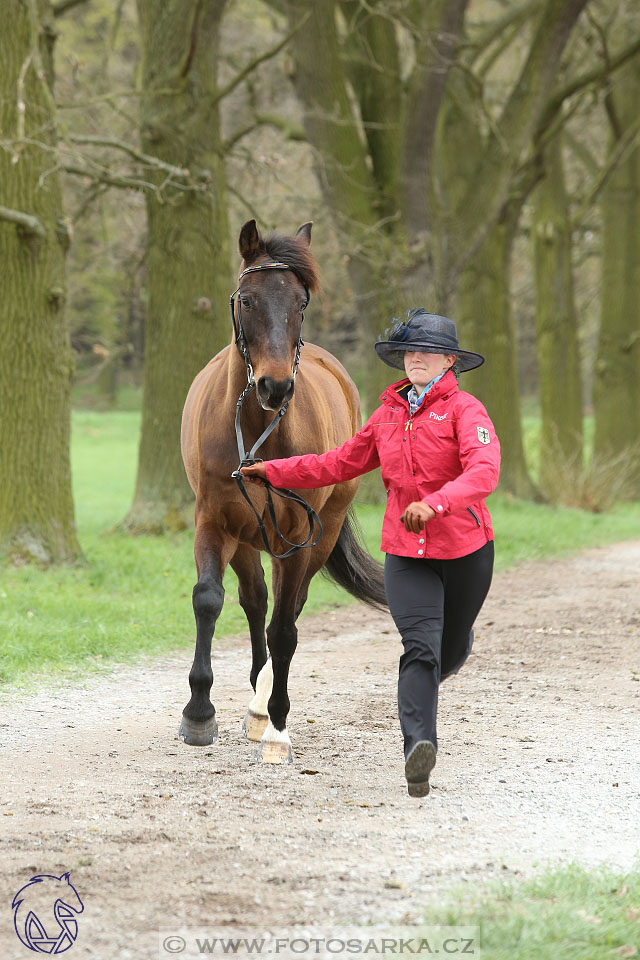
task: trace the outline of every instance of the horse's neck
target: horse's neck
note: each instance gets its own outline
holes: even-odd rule
[[[232,339],[228,356],[227,371],[227,390],[230,397],[238,398],[246,386],[248,381],[248,376],[245,363]]]

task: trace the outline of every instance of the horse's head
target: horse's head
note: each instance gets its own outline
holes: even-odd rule
[[[317,265],[309,250],[312,223],[306,223],[298,229],[295,237],[272,234],[265,239],[260,236],[255,220],[249,220],[242,228],[239,239],[239,250],[243,260],[243,269],[275,262],[287,265],[289,269],[267,269],[250,272],[241,278],[235,305],[235,318],[242,331],[253,368],[258,400],[264,409],[277,410],[292,396],[294,388],[294,364],[304,312],[310,293],[318,289]]]

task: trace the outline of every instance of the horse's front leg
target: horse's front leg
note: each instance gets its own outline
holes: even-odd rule
[[[265,763],[280,764],[293,762],[293,754],[286,723],[290,705],[287,688],[290,663],[297,645],[297,629],[295,623],[298,595],[310,562],[307,551],[300,551],[288,559],[273,562],[273,585],[274,607],[272,618],[267,630],[267,642],[271,658],[271,665],[273,676],[272,689],[267,705],[269,720],[258,749],[257,760]],[[258,691],[267,669],[266,664],[258,680]]]
[[[250,631],[252,658],[250,682],[255,692],[243,722],[243,730],[249,740],[259,742],[268,723],[267,703],[271,690],[271,663],[267,659],[267,652],[265,638],[265,623],[267,608],[267,590],[259,552],[249,545],[240,545],[230,563],[238,578],[238,591],[239,601],[247,617]]]
[[[193,607],[197,629],[195,655],[189,677],[192,698],[184,708],[179,731],[179,738],[189,745],[210,745],[217,737],[217,726],[214,707],[210,698],[213,676],[211,664],[211,646],[215,625],[222,609],[224,597],[222,582],[224,568],[222,552],[213,524],[205,524],[196,529],[194,549],[199,580],[193,589]]]

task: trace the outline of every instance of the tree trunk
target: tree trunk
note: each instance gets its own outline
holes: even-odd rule
[[[501,224],[518,167],[532,136],[555,78],[568,37],[587,0],[546,0],[520,72],[495,123],[487,125],[486,110],[472,101],[474,152],[463,137],[457,158],[446,145],[441,151],[442,167],[453,157],[455,197],[446,192],[453,179],[447,170],[434,182],[436,130],[441,104],[455,72],[470,78],[470,71],[451,69],[466,7],[465,0],[403,5],[413,27],[415,64],[399,98],[395,92],[400,60],[397,50],[391,58],[391,96],[370,95],[370,90],[379,90],[379,81],[362,69],[350,69],[355,96],[349,94],[344,66],[369,51],[370,70],[378,70],[382,61],[375,51],[393,48],[392,30],[379,28],[378,16],[391,16],[388,5],[374,2],[359,5],[341,0],[349,23],[349,8],[361,10],[350,18],[359,29],[348,31],[343,44],[335,26],[335,0],[286,0],[291,26],[309,8],[312,15],[296,39],[296,90],[304,108],[307,135],[316,152],[318,174],[324,198],[345,240],[350,270],[370,342],[389,316],[421,303],[432,309],[447,310],[462,270],[473,260],[469,275],[477,274],[504,301],[511,240],[506,241]],[[489,340],[492,349],[512,366],[486,387],[499,393],[506,457],[503,485],[526,496],[534,490],[526,474],[519,427],[513,418],[518,409],[517,394],[507,397],[505,391],[516,386],[511,319],[506,301],[495,319],[492,304],[487,310]],[[389,184],[379,182],[379,170],[404,170],[404,179],[392,173],[402,193],[389,205]],[[386,165],[379,162],[381,141],[388,145],[390,129],[397,137],[403,152],[399,163],[391,150],[384,153],[394,161]],[[396,219],[385,240],[386,220],[379,214],[394,209]],[[471,151],[474,175],[459,175]],[[374,381],[366,401],[371,404],[380,381]],[[483,240],[496,222],[495,235],[481,250]],[[395,105],[396,116],[389,116],[389,104]],[[382,136],[371,136],[377,123]],[[368,30],[362,20],[369,15]],[[498,263],[493,263],[496,244]]]
[[[148,300],[145,333],[145,359],[142,427],[135,498],[124,525],[130,531],[154,533],[181,528],[190,522],[193,496],[186,479],[180,452],[180,423],[185,397],[196,372],[230,340],[228,301],[230,278],[226,191],[217,97],[217,62],[220,23],[226,0],[138,0],[142,45],[141,135],[144,150],[168,163],[187,168],[202,182],[202,190],[162,190],[162,173],[155,178],[157,193],[147,195],[148,233],[147,278]]]
[[[625,494],[632,497],[640,497],[640,171],[640,147],[635,146],[613,170],[601,195],[603,242],[601,295],[601,322],[593,392],[595,420],[594,467],[598,472],[615,457],[614,470],[628,472],[629,478]],[[613,124],[611,147],[637,122],[640,91],[640,57],[636,57],[617,74],[609,111]]]
[[[315,168],[322,195],[330,210],[342,244],[351,285],[351,302],[362,345],[364,381],[364,408],[370,412],[377,405],[379,393],[390,381],[390,370],[373,358],[373,343],[400,307],[391,260],[391,240],[383,225],[390,210],[390,195],[377,183],[366,140],[362,138],[349,94],[336,25],[336,0],[319,0],[310,6],[306,0],[288,0],[289,24],[293,28],[308,11],[311,15],[296,37],[295,50],[297,63],[293,82],[304,111],[304,125],[309,142],[315,149]],[[370,142],[376,145],[376,167],[379,176],[384,171],[391,179],[389,190],[394,182],[396,165],[386,136],[372,137],[373,127],[369,132]],[[373,99],[366,88],[360,91],[363,102],[373,108]],[[391,97],[377,103],[388,107]],[[388,130],[383,121],[380,134]]]
[[[60,183],[50,155],[56,143],[55,110],[51,89],[53,32],[48,1],[7,0],[0,32],[0,127],[4,141],[12,144],[12,150],[0,149],[0,260],[3,278],[0,317],[0,553],[17,560],[50,563],[73,561],[81,553],[76,535],[70,473],[70,395],[73,364],[65,306],[65,260],[69,238],[63,214]]]
[[[458,205],[451,246],[454,257],[448,269],[451,284],[455,285],[458,274],[492,225],[502,215],[502,211],[509,198],[522,152],[530,143],[556,80],[562,56],[574,26],[588,0],[546,0],[522,70],[506,101],[498,120],[491,124],[472,180],[468,182]]]
[[[485,405],[496,427],[502,449],[501,490],[526,499],[537,494],[526,469],[520,418],[520,407],[510,288],[511,252],[521,204],[515,200],[507,205],[505,215],[491,227],[462,272],[456,293],[454,319],[458,322],[460,345],[487,356],[486,365],[461,377],[461,386],[478,396]],[[460,209],[461,198],[474,178],[483,155],[483,142],[479,126],[480,111],[477,101],[477,89],[465,72],[456,70],[451,73],[449,90],[439,117],[438,138],[432,175],[434,229],[440,240],[435,248],[434,272],[442,310],[449,310],[452,285],[449,271],[457,256],[454,239],[462,229],[464,217]]]
[[[462,274],[458,289],[457,301],[461,332],[461,346],[486,355],[487,361],[479,370],[462,375],[461,386],[473,393],[484,403],[494,424],[501,444],[502,460],[499,490],[524,499],[537,498],[537,492],[528,474],[523,447],[512,310],[510,288],[511,256],[514,234],[520,208],[510,211],[507,218],[493,225]]]
[[[560,134],[550,141],[543,154],[544,178],[534,191],[532,211],[532,238],[536,303],[537,348],[542,421],[541,432],[539,484],[544,494],[552,501],[576,504],[576,492],[582,473],[582,393],[571,257],[571,229],[569,203],[565,187],[562,153],[562,138]]]

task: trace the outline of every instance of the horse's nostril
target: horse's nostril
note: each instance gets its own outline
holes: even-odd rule
[[[257,386],[260,396],[264,399],[273,402],[282,402],[290,396],[292,392],[294,381],[292,377],[281,380],[277,380],[268,376],[259,378]]]

